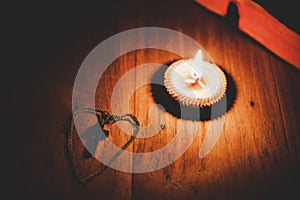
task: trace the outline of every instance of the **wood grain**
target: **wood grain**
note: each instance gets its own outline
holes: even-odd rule
[[[115,4],[104,5],[100,4],[91,6],[81,5],[68,11],[57,12],[59,20],[55,21],[52,16],[45,19],[45,22],[54,20],[53,24],[43,25],[47,28],[36,40],[45,42],[44,52],[40,51],[41,45],[33,45],[25,60],[32,63],[22,77],[23,82],[12,103],[18,106],[21,96],[26,107],[24,112],[30,113],[21,121],[17,131],[23,134],[17,140],[18,153],[16,178],[18,193],[24,198],[41,199],[246,199],[287,198],[298,194],[300,158],[299,96],[300,72],[290,65],[238,30],[235,19],[221,17],[211,13],[195,2],[167,0],[168,1],[119,1]],[[146,26],[152,26],[170,28],[186,34],[200,43],[215,61],[233,80],[234,101],[226,114],[213,120],[201,121],[182,119],[172,113],[164,110],[158,104],[165,105],[160,88],[150,84],[137,88],[129,100],[129,105],[122,101],[128,97],[128,90],[136,88],[142,80],[151,80],[154,76],[163,77],[163,67],[148,68],[146,74],[139,71],[143,64],[154,63],[167,64],[181,58],[176,54],[156,49],[140,49],[121,56],[110,65],[99,82],[95,99],[97,106],[112,112],[111,100],[114,87],[129,71],[133,70],[133,79],[123,84],[124,90],[117,95],[121,109],[125,108],[137,116],[143,128],[143,135],[151,135],[156,128],[163,126],[156,134],[148,138],[137,138],[127,151],[142,153],[159,150],[171,142],[182,128],[185,140],[172,150],[177,151],[191,136],[190,131],[196,135],[191,145],[183,155],[171,164],[158,170],[146,173],[128,173],[109,168],[103,174],[87,185],[78,189],[73,188],[73,178],[70,161],[66,151],[65,123],[71,111],[72,105],[72,89],[76,73],[87,54],[97,45],[108,37],[125,30]],[[86,159],[82,158],[83,146],[77,136],[74,142],[83,176],[104,165],[94,158]],[[222,132],[216,144],[207,156],[199,159],[199,152],[211,127],[221,126]],[[116,125],[104,127],[110,131],[109,140],[120,147],[129,139],[128,131],[123,131]],[[136,163],[133,157],[128,160],[133,169],[146,166],[150,163]],[[86,122],[82,126],[92,126],[95,121],[89,115],[82,115]],[[96,155],[110,150],[102,146],[100,141],[97,146]],[[151,160],[159,164],[166,162],[161,157]],[[46,41],[45,36],[52,38]],[[180,44],[184,41],[173,41]],[[158,39],[160,35],[152,35]],[[172,103],[168,109],[174,108]]]
[[[212,197],[233,198],[254,198],[253,194],[258,192],[263,196],[272,196],[272,189],[274,185],[268,186],[272,180],[264,177],[272,177],[277,170],[273,164],[280,160],[289,161],[289,151],[285,148],[286,142],[280,109],[278,105],[276,90],[274,84],[269,62],[269,58],[263,49],[236,30],[228,30],[228,24],[224,23],[217,26],[212,26],[212,21],[193,20],[202,18],[196,8],[186,6],[176,10],[169,11],[167,15],[172,15],[173,21],[169,22],[168,26],[174,27],[178,30],[188,33],[198,41],[205,41],[209,34],[209,41],[202,43],[218,64],[231,74],[236,82],[238,92],[236,102],[232,111],[226,114],[226,123],[220,139],[212,152],[206,157],[202,159],[197,159],[197,152],[205,134],[206,130],[211,123],[215,123],[219,119],[208,122],[199,122],[202,128],[198,130],[197,138],[193,144],[183,156],[173,164],[161,170],[148,174],[134,174],[135,194],[134,198],[139,199],[146,193],[150,193],[149,198],[191,199],[208,198],[214,193]],[[150,4],[145,3],[143,13],[146,17],[144,26],[162,25],[167,17],[162,14],[158,23],[152,16],[148,17],[152,12]],[[144,151],[158,144],[153,138],[144,146]],[[245,187],[240,187],[239,182],[245,180]],[[197,27],[205,27],[205,30],[197,31]],[[206,193],[210,188],[214,188],[211,194]],[[208,33],[219,32],[215,37]],[[183,17],[181,13],[191,13]],[[166,135],[174,138],[174,133]],[[140,60],[146,59],[139,55]],[[254,102],[254,108],[249,102]],[[193,23],[185,24],[184,21]],[[153,59],[155,54],[150,54]],[[162,10],[167,8],[161,6]],[[277,144],[273,146],[268,144]]]

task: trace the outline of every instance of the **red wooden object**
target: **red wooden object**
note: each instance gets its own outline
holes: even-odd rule
[[[197,0],[195,1],[212,11],[222,16],[226,15],[228,6],[231,2],[236,3],[240,17],[239,20],[239,29],[246,33],[254,39],[263,45],[277,55],[291,64],[300,69],[300,59],[299,55],[300,49],[300,36],[296,33],[291,30],[281,23],[260,6],[254,2],[249,0],[220,0],[216,1],[208,0]]]

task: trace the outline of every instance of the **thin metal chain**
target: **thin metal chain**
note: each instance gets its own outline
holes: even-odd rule
[[[129,113],[121,116],[117,115],[112,115],[107,111],[99,109],[91,108],[82,108],[73,113],[73,114],[70,119],[71,119],[70,125],[68,129],[68,137],[67,144],[69,153],[71,158],[73,170],[76,176],[77,180],[75,184],[76,187],[79,187],[90,182],[99,175],[103,173],[103,171],[111,165],[123,152],[134,140],[140,129],[140,124],[135,115]],[[92,173],[86,177],[83,178],[80,174],[80,170],[78,166],[78,162],[76,158],[76,155],[73,148],[73,140],[74,124],[80,112],[84,112],[94,114],[97,116],[98,121],[102,127],[105,125],[112,124],[119,121],[126,121],[130,123],[135,129],[129,140],[123,145],[119,151],[115,153],[111,159],[101,168]]]

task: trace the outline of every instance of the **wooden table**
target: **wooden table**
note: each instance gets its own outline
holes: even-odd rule
[[[27,22],[20,25],[24,32],[24,53],[21,59],[27,64],[16,77],[23,82],[18,85],[19,90],[13,97],[12,102],[18,110],[21,100],[24,113],[28,113],[18,124],[16,175],[11,192],[23,198],[34,199],[192,199],[262,199],[279,197],[286,198],[299,194],[300,174],[300,146],[299,95],[300,72],[237,29],[235,15],[223,18],[211,13],[196,3],[189,1],[136,1],[118,1],[108,5],[101,4],[89,5],[85,3],[74,5],[46,5],[34,10],[22,19]],[[109,168],[89,184],[77,189],[73,187],[74,179],[66,146],[65,124],[72,109],[72,90],[77,71],[84,59],[93,48],[109,37],[122,31],[143,26],[163,27],[179,31],[191,37],[202,45],[214,60],[232,79],[234,101],[228,111],[222,117],[206,121],[196,121],[181,119],[169,112],[164,112],[156,107],[158,95],[150,84],[139,88],[130,99],[128,110],[137,116],[142,125],[164,123],[165,127],[155,136],[148,138],[137,138],[126,151],[143,153],[157,150],[169,143],[183,124],[188,128],[195,123],[199,126],[196,136],[188,150],[175,162],[159,170],[146,173],[126,173]],[[140,49],[121,56],[110,65],[103,75],[97,88],[96,99],[97,107],[111,111],[110,103],[113,89],[118,80],[128,71],[140,65],[150,63],[159,63],[166,64],[181,58],[177,54],[155,49]],[[225,119],[219,139],[210,153],[203,158],[199,158],[199,151],[206,135],[208,127]],[[94,158],[82,159],[83,146],[77,135],[74,142],[82,174],[86,175],[104,165]],[[130,137],[114,125],[108,127],[110,131],[109,139],[120,147]],[[148,73],[141,74],[136,72],[135,79],[127,83],[128,89],[134,88],[140,79],[149,79],[155,75],[162,75],[163,71],[149,69]],[[156,111],[151,117],[149,108],[154,106]],[[127,92],[123,91],[119,97],[126,96]],[[120,102],[126,106],[126,102]]]

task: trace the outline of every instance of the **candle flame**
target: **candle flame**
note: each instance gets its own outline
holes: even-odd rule
[[[197,64],[201,64],[202,60],[202,51],[200,50],[198,50],[194,59],[194,62]]]

